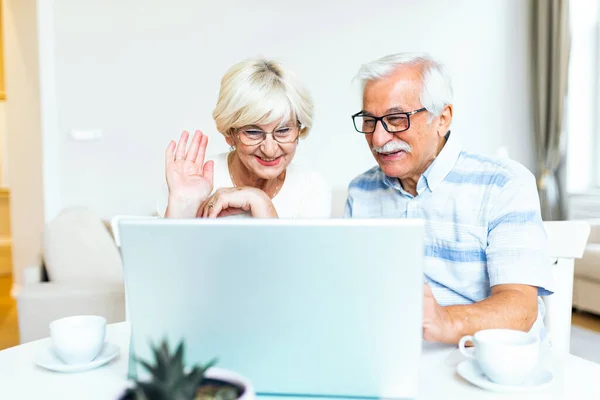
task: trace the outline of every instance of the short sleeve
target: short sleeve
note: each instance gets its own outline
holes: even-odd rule
[[[345,203],[344,216],[344,218],[352,218],[352,205],[353,201],[351,193],[349,192]]]
[[[488,224],[488,239],[486,253],[488,273],[491,287],[502,284],[524,284],[538,287],[538,294],[542,296],[552,294],[552,276],[547,237],[541,217],[539,197],[537,190],[535,179],[532,174],[528,172],[513,178],[497,192],[491,200],[490,205]]]

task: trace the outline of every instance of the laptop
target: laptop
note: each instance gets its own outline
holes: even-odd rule
[[[416,398],[422,337],[423,245],[424,228],[421,220],[348,219],[312,220],[230,220],[124,219],[119,224],[129,316],[132,329],[131,356],[152,361],[149,344],[168,338],[172,348],[184,339],[187,364],[203,364],[217,357],[219,367],[232,370],[249,378],[258,394],[280,396],[373,398]],[[130,361],[130,375],[135,376],[143,370]]]

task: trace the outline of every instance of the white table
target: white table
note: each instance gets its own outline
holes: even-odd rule
[[[108,326],[106,340],[120,346],[121,354],[119,358],[104,366],[95,370],[74,374],[66,374],[47,371],[34,365],[35,354],[40,347],[49,344],[49,338],[0,351],[0,399],[57,399],[66,400],[73,399],[100,400],[115,399],[127,385],[126,373],[127,369],[129,328],[125,322]],[[465,358],[452,346],[426,344],[421,358],[419,399],[443,399],[448,398],[465,400],[510,399],[546,400],[557,399],[600,399],[600,365],[570,355],[560,359],[552,359],[554,378],[552,386],[543,391],[517,395],[505,395],[483,391],[462,379],[456,372],[456,365]]]

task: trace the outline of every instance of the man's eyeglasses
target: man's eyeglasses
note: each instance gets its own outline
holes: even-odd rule
[[[273,132],[267,132],[254,127],[245,127],[237,129],[238,138],[243,144],[252,146],[261,144],[266,138],[267,134],[271,134],[273,139],[279,143],[284,144],[292,143],[298,139],[300,131],[300,124],[295,125],[277,127]]]
[[[390,133],[396,133],[405,131],[410,128],[410,116],[426,110],[426,108],[421,108],[410,112],[398,112],[392,113],[379,117],[367,115],[363,115],[362,111],[356,114],[352,115],[354,126],[359,133],[370,134],[375,133],[377,122],[381,121],[383,128]]]

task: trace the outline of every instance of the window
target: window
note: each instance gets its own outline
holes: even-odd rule
[[[569,85],[566,114],[567,144],[567,174],[566,185],[568,193],[585,193],[594,188],[600,188],[600,32],[600,0],[581,1],[577,0],[570,1],[571,49],[569,72]]]

